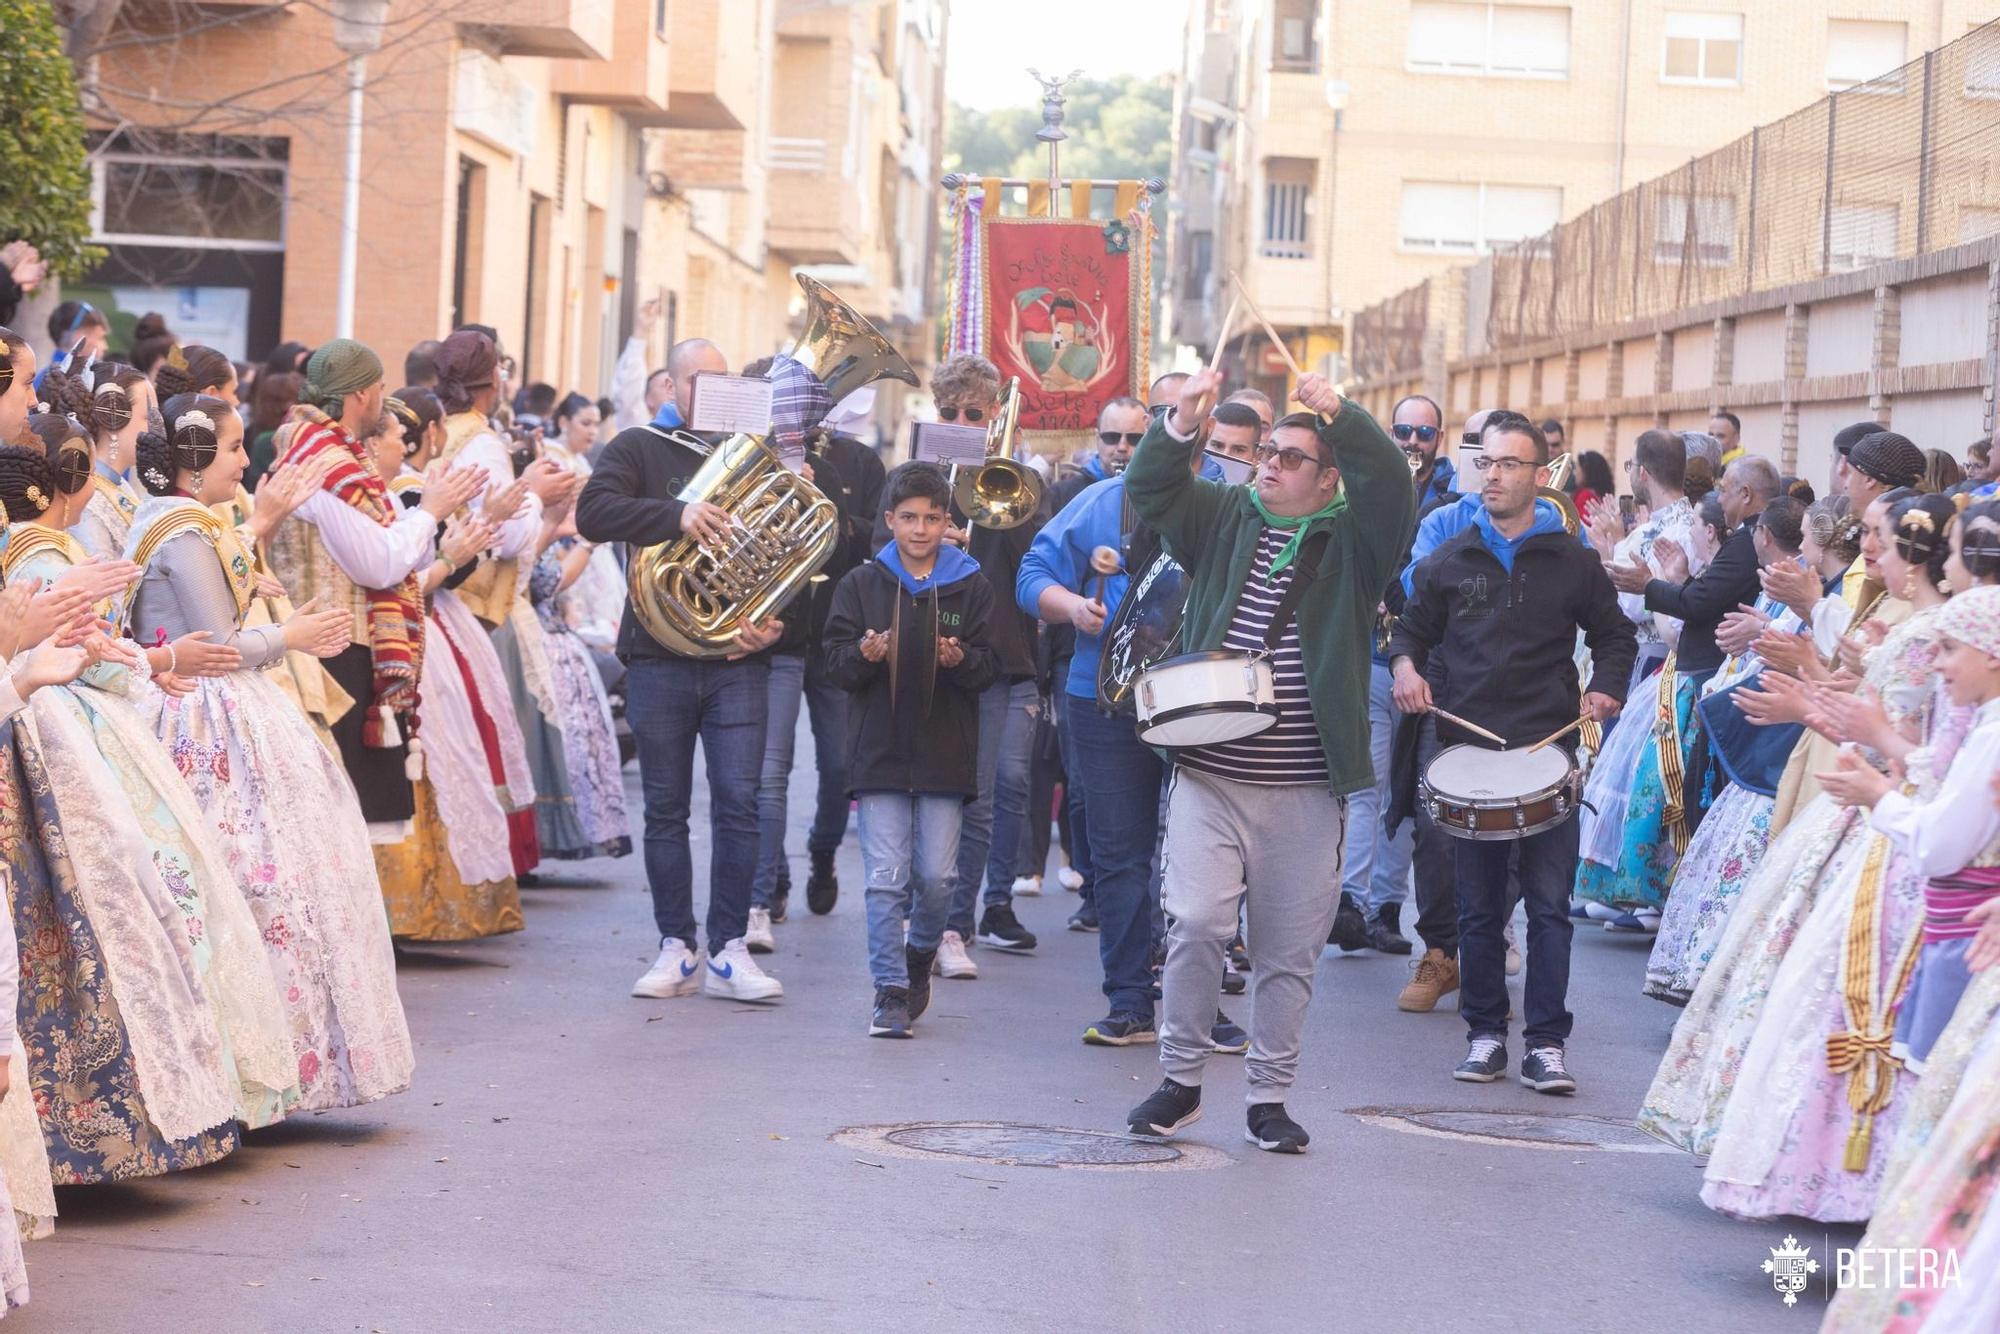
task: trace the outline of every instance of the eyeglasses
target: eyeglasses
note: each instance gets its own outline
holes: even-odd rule
[[[1259,464],[1275,460],[1280,471],[1291,472],[1298,470],[1305,462],[1319,466],[1322,461],[1305,451],[1293,448],[1284,448],[1263,444],[1256,449],[1256,458]]]
[[[956,406],[938,407],[938,417],[943,421],[949,423],[957,421],[962,413],[967,423],[978,423],[984,420],[987,414],[985,409],[973,407],[961,409]]]
[[[1511,458],[1482,455],[1473,460],[1473,468],[1480,473],[1496,472],[1503,477],[1511,476],[1523,470],[1532,471],[1542,466],[1531,461]]]
[[[1428,425],[1396,424],[1391,427],[1391,432],[1398,441],[1407,442],[1413,438],[1424,444],[1430,444],[1438,438],[1439,428]]]
[[[1098,438],[1105,447],[1116,447],[1122,440],[1127,446],[1136,448],[1144,437],[1145,432],[1129,432],[1121,433],[1113,431],[1104,431],[1099,433]]]

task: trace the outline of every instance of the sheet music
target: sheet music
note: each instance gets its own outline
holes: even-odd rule
[[[913,460],[931,462],[946,467],[954,465],[977,465],[987,458],[987,431],[982,427],[933,422],[915,422],[912,431],[911,456]]]
[[[739,432],[761,435],[769,433],[772,421],[773,382],[768,379],[703,373],[694,377],[688,423],[694,431],[727,435]]]

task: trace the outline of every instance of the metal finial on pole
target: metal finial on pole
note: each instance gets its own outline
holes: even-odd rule
[[[1031,66],[1027,72],[1042,85],[1044,97],[1043,106],[1044,126],[1037,132],[1036,139],[1049,145],[1049,185],[1052,199],[1060,191],[1059,144],[1068,137],[1062,127],[1064,116],[1063,106],[1066,100],[1062,92],[1063,87],[1081,76],[1080,68],[1060,77],[1044,76]]]

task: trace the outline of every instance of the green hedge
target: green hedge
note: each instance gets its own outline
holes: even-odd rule
[[[103,257],[102,250],[89,244],[91,187],[80,104],[72,66],[64,53],[57,23],[47,0],[0,0],[0,240],[23,238],[34,244],[56,277],[78,279]]]

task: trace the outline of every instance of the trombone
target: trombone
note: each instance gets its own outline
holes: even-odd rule
[[[1029,520],[1039,509],[1046,485],[1038,473],[1015,457],[1014,450],[1020,406],[1019,376],[1010,378],[999,414],[989,431],[988,458],[980,466],[959,470],[953,489],[953,501],[972,524],[995,530],[1011,529]]]

